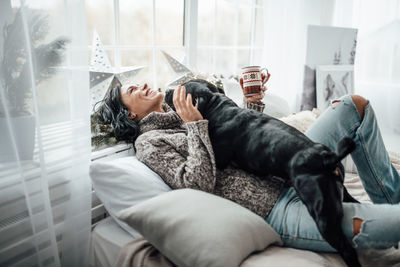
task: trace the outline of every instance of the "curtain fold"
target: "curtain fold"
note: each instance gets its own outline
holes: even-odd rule
[[[89,91],[88,72],[76,71],[76,67],[87,66],[87,47],[84,4],[79,0],[39,1],[11,1],[5,0],[0,5],[0,173],[0,266],[87,266],[87,255],[91,223],[91,187],[88,171],[90,160]]]

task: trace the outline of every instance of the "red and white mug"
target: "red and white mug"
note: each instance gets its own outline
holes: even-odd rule
[[[268,70],[265,68],[261,68],[261,66],[248,66],[242,68],[243,89],[245,97],[246,96],[250,96],[258,94],[261,92],[261,88],[266,81],[267,81],[268,75]],[[265,75],[264,79],[262,79],[262,73],[266,74]]]

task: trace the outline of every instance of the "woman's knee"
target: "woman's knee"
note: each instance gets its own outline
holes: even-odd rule
[[[354,218],[353,221],[353,235],[355,236],[359,234],[361,230],[361,225],[362,227],[363,220],[359,218]]]
[[[369,102],[364,98],[362,96],[356,95],[351,95],[352,100],[356,106],[357,109],[360,115],[361,119],[363,119],[364,113],[364,109]]]

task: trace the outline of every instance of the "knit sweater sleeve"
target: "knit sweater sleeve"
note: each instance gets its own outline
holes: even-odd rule
[[[201,120],[199,121],[186,123],[187,133],[187,153],[182,153],[178,146],[183,145],[167,139],[162,134],[156,134],[146,133],[138,137],[135,143],[137,158],[161,176],[168,185],[173,189],[186,188],[196,189],[213,193],[216,181],[216,166],[214,154],[208,133],[208,120]]]
[[[260,101],[259,103],[254,103],[247,101],[248,100],[244,97],[243,96],[243,101],[242,108],[246,109],[250,109],[255,110],[260,112],[264,112],[263,111],[265,107],[265,104]]]

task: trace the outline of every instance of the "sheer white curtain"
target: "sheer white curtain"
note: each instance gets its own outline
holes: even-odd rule
[[[386,0],[382,1],[362,0],[336,0],[333,22],[334,26],[354,27],[359,29],[358,34],[358,40],[355,67],[355,85],[356,93],[364,96],[370,100],[373,106],[385,136],[389,138],[393,136],[393,141],[399,145],[395,148],[400,148],[400,121],[398,117],[400,113],[400,0]]]
[[[269,69],[272,75],[269,85],[270,91],[283,97],[288,101],[292,111],[298,111],[300,104],[303,82],[303,71],[306,53],[306,30],[308,24],[330,26],[358,28],[358,38],[355,67],[355,83],[356,93],[363,95],[370,100],[374,107],[380,124],[384,130],[400,133],[400,121],[396,118],[400,111],[400,0],[384,0],[380,1],[368,0],[330,0],[326,1],[312,0],[264,0],[264,53],[263,57],[264,63]]]
[[[287,100],[292,111],[297,111],[301,97],[303,82],[303,74],[306,55],[307,29],[307,25],[330,25],[332,20],[332,14],[335,1],[331,0],[319,1],[321,0],[282,0],[278,1],[272,0],[264,0],[264,55],[263,53],[264,65],[268,68],[272,75],[268,85],[268,90],[273,93],[279,95]]]
[[[91,188],[88,170],[90,159],[90,145],[88,72],[73,71],[73,66],[87,66],[87,49],[84,2],[75,0],[40,1],[1,0],[0,5],[0,266],[86,266],[90,228]]]

